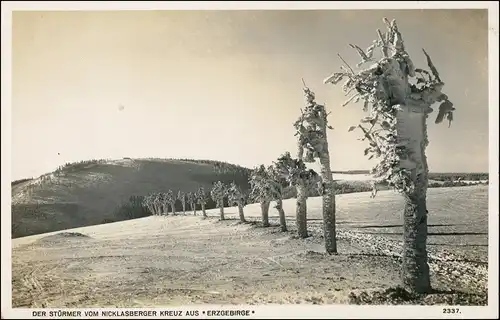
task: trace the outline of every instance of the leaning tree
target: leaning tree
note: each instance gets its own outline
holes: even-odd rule
[[[322,202],[323,226],[326,252],[330,254],[337,253],[336,235],[335,198],[335,187],[330,166],[330,161],[329,148],[327,138],[327,129],[334,129],[328,125],[327,114],[324,105],[317,104],[315,100],[315,94],[304,84],[304,91],[306,103],[305,108],[301,111],[301,115],[294,125],[297,131],[299,148],[305,151],[304,162],[308,162],[312,163],[319,159],[322,182]]]
[[[295,186],[297,191],[297,203],[296,218],[297,232],[299,237],[304,238],[308,237],[307,228],[307,214],[305,205],[308,197],[321,181],[319,175],[312,169],[307,169],[305,162],[301,159],[292,158],[290,152],[286,152],[280,156],[274,164],[276,172],[276,174],[280,174],[291,186]]]
[[[234,181],[233,181],[230,185],[228,189],[228,198],[230,205],[236,205],[238,208],[239,217],[241,222],[245,222],[244,209],[245,204],[246,206],[246,197],[245,195],[239,186],[238,187]]]
[[[200,204],[203,216],[203,217],[207,217],[206,210],[206,203],[207,203],[209,199],[207,194],[205,191],[204,187],[201,187],[197,190],[196,195],[197,193],[196,200],[197,198],[197,203]]]
[[[423,50],[430,71],[414,67],[413,63],[405,49],[402,37],[395,20],[391,22],[384,18],[388,30],[384,33],[377,29],[378,37],[364,52],[358,45],[349,45],[358,52],[362,59],[358,66],[370,61],[375,62],[367,69],[356,72],[344,61],[343,70],[326,78],[323,82],[336,84],[346,78],[342,88],[347,96],[351,95],[345,103],[362,101],[364,105],[363,109],[369,112],[369,116],[361,120],[361,124],[350,127],[349,131],[359,128],[370,145],[363,153],[380,159],[372,171],[377,182],[385,181],[392,187],[403,194],[405,202],[403,218],[404,230],[402,274],[402,280],[405,288],[411,292],[426,293],[431,291],[430,279],[426,245],[428,228],[427,223],[428,213],[426,205],[426,196],[428,184],[428,167],[425,151],[428,144],[426,119],[433,110],[430,106],[436,102],[441,102],[435,123],[441,123],[445,116],[451,125],[454,108],[447,95],[441,92],[444,85],[436,68],[427,52]],[[377,62],[373,57],[374,48],[381,48],[382,56]]]
[[[260,203],[261,208],[262,222],[264,227],[270,226],[269,221],[269,211],[270,203],[273,199],[271,190],[270,179],[269,173],[264,165],[260,165],[253,170],[249,180],[250,185],[251,189],[250,194],[251,199],[255,200],[256,202]]]
[[[225,185],[220,181],[218,181],[213,184],[213,187],[211,191],[211,196],[213,200],[220,209],[220,220],[224,220],[225,219],[224,214],[224,198],[226,197],[227,193],[227,189]]]
[[[191,210],[193,211],[193,215],[196,215],[196,203],[197,205],[196,193],[190,192],[188,193],[187,194],[187,201],[189,202]]]
[[[178,191],[177,198],[181,203],[184,216],[185,214],[186,216],[186,194],[184,192],[180,191]]]

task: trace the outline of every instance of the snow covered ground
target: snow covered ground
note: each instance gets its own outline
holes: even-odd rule
[[[208,219],[195,216],[150,217],[13,239],[13,307],[59,307],[152,306],[208,303],[213,304],[237,304],[300,303],[317,304],[350,303],[350,292],[381,289],[399,285],[399,261],[397,257],[401,248],[402,231],[401,220],[402,198],[394,192],[382,190],[374,201],[367,193],[337,195],[337,215],[339,256],[325,256],[322,237],[321,198],[308,199],[308,224],[312,237],[301,239],[294,238],[294,198],[284,202],[290,233],[281,233],[278,227],[262,228],[254,223],[242,224],[237,221],[237,209],[226,207],[226,221],[218,221],[218,210],[210,210]],[[443,290],[455,289],[467,292],[484,292],[487,284],[487,270],[488,190],[486,186],[430,189],[428,197],[429,219],[429,249],[433,286]],[[249,221],[259,221],[259,206],[254,204],[244,208]],[[271,209],[271,222],[277,223],[277,213]]]
[[[365,174],[351,174],[337,173],[333,173],[333,178],[336,180],[355,181],[369,181],[373,179],[371,175]]]

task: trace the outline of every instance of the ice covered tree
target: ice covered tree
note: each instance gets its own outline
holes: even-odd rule
[[[162,198],[160,193],[154,193],[153,196],[152,200],[155,211],[157,215],[161,215],[162,213]]]
[[[178,191],[177,198],[181,203],[184,216],[186,213],[186,194],[184,192],[180,191]]]
[[[269,211],[270,203],[273,199],[271,183],[271,178],[267,169],[264,165],[260,165],[253,170],[250,176],[249,182],[250,186],[250,198],[259,203],[261,208],[262,222],[264,227],[269,227]]]
[[[337,253],[336,235],[335,202],[335,187],[330,166],[330,159],[328,142],[327,137],[327,130],[332,128],[328,125],[327,114],[324,106],[316,103],[314,93],[308,88],[304,85],[304,91],[306,104],[299,119],[294,123],[299,139],[299,148],[305,151],[304,162],[315,162],[318,158],[320,165],[320,171],[323,184],[321,190],[322,194],[323,232],[324,230],[325,248],[327,253],[332,254]]]
[[[159,196],[160,196],[161,210],[162,214],[168,215],[169,197],[170,195],[166,193],[160,193]]]
[[[157,213],[154,206],[154,202],[153,200],[154,198],[152,194],[148,194],[150,195],[145,196],[143,201],[143,205],[153,214],[151,215],[157,215]]]
[[[213,200],[220,209],[220,220],[224,220],[225,219],[224,214],[224,198],[226,197],[227,193],[227,189],[225,185],[220,181],[218,181],[214,183],[214,184],[211,191],[211,196]]]
[[[175,203],[176,203],[177,198],[172,190],[170,190],[164,195],[165,199],[165,203],[169,205],[170,205],[171,209],[172,215],[176,215]]]
[[[149,208],[153,215],[155,215],[157,214],[155,209],[154,202],[154,195],[152,192],[145,197],[145,205]]]
[[[288,164],[294,164],[305,168],[304,162],[314,162],[313,150],[307,148],[308,146],[308,129],[304,123],[304,120],[307,115],[301,109],[301,115],[298,120],[293,123],[296,130],[295,136],[297,136],[297,163],[292,162]],[[307,181],[302,179],[295,180],[296,194],[296,214],[298,233],[299,237],[304,238],[308,236],[307,231],[307,206],[308,190]],[[306,100],[306,108],[311,104]],[[304,153],[306,150],[306,158],[304,158]]]
[[[154,204],[158,215],[162,215],[164,211],[163,210],[163,194],[160,192],[156,192],[154,195]]]
[[[363,109],[370,114],[359,125],[350,127],[349,131],[359,128],[363,135],[362,140],[367,140],[369,145],[363,153],[379,160],[372,171],[377,183],[384,181],[402,194],[405,201],[403,218],[404,232],[402,261],[402,280],[405,288],[411,292],[426,293],[431,291],[429,270],[426,245],[428,228],[427,223],[428,213],[426,205],[426,196],[428,184],[428,167],[425,151],[428,144],[426,119],[433,110],[430,106],[440,101],[439,111],[435,122],[440,123],[446,117],[450,124],[453,119],[454,106],[442,91],[444,85],[436,68],[427,52],[423,50],[430,71],[415,67],[406,50],[403,39],[395,20],[389,21],[383,18],[388,30],[384,33],[377,29],[378,37],[364,52],[358,45],[351,45],[363,59],[357,67],[369,61],[373,62],[372,66],[360,71],[355,71],[345,62],[341,72],[335,73],[324,80],[325,83],[336,84],[345,79],[342,89],[349,97],[344,105],[350,102],[363,102]],[[382,55],[377,61],[373,56],[375,48],[380,48]]]
[[[163,209],[164,202],[163,201],[163,195],[161,192],[157,192],[156,194],[155,192],[155,200],[156,209],[158,213],[158,215],[163,215],[164,213],[166,214]]]
[[[277,166],[278,165],[274,164],[268,167],[270,182],[269,180],[270,185],[271,197],[276,203],[275,207],[279,213],[280,227],[282,232],[287,232],[286,218],[285,213],[283,207],[283,200],[285,187],[288,185],[288,181]]]
[[[229,187],[228,190],[228,198],[230,205],[236,205],[238,208],[239,217],[241,222],[245,222],[244,209],[245,204],[246,206],[246,197],[245,195],[239,186],[237,186],[235,182],[232,182]]]
[[[291,186],[295,186],[297,190],[297,201],[296,216],[297,232],[299,237],[304,238],[308,237],[307,228],[307,209],[306,205],[308,196],[318,185],[320,178],[316,172],[311,169],[307,169],[305,162],[303,160],[292,158],[290,152],[286,152],[280,156],[274,164],[277,175],[279,173]]]
[[[192,192],[189,192],[187,195],[187,201],[189,202],[191,210],[193,211],[193,215],[196,215],[196,205],[197,203],[196,194]]]
[[[206,210],[206,204],[208,201],[208,196],[203,187],[200,187],[197,191],[197,195],[196,200],[197,198],[197,203],[200,204],[203,216],[203,217],[207,217]]]

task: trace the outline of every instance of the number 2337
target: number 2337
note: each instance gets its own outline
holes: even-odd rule
[[[441,313],[448,314],[456,314],[460,313],[460,309],[458,308],[443,308],[443,312]]]

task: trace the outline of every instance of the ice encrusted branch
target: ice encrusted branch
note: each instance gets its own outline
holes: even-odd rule
[[[438,82],[441,82],[441,80],[439,76],[439,74],[430,57],[425,50],[426,49],[422,49],[424,54],[426,57],[428,66],[435,78]]]
[[[403,38],[395,20],[390,21],[384,17],[383,21],[388,29],[385,33],[377,29],[378,38],[367,48],[366,53],[357,45],[349,44],[357,53],[361,59],[357,67],[375,60],[373,56],[374,49],[380,48],[382,56],[370,66],[359,71],[337,72],[324,79],[325,84],[331,83],[335,85],[345,80],[342,85],[342,90],[348,97],[342,106],[363,101],[363,111],[371,112],[369,116],[361,120],[362,124],[350,127],[349,132],[359,128],[363,133],[363,140],[368,140],[369,146],[364,152],[370,159],[375,158],[379,160],[377,164],[372,170],[377,183],[384,181],[399,191],[408,192],[413,188],[409,173],[398,165],[401,159],[408,157],[408,151],[404,144],[398,143],[396,127],[396,115],[403,105],[410,103],[417,106],[422,106],[425,113],[433,112],[430,106],[436,102],[441,102],[435,123],[441,123],[445,117],[451,123],[455,109],[445,94],[441,92],[444,85],[437,70],[429,54],[422,48],[430,71],[415,67],[409,55],[405,50]],[[416,77],[416,83],[412,84],[408,79]],[[346,61],[338,55],[344,65],[348,65]]]

